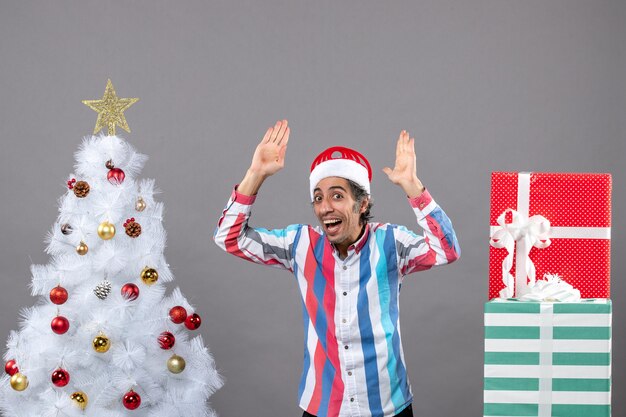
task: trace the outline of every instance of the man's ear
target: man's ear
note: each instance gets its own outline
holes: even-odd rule
[[[369,201],[369,197],[366,198],[362,200],[360,209],[360,213],[364,213],[366,210],[370,200]]]

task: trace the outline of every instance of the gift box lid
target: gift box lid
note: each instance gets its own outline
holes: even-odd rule
[[[528,217],[539,214],[549,219],[553,227],[611,227],[611,201],[612,179],[611,174],[605,173],[552,173],[530,172],[530,200],[528,208]],[[518,209],[518,198],[519,172],[493,172],[491,180],[491,198],[490,225],[497,225],[497,217],[508,208]]]

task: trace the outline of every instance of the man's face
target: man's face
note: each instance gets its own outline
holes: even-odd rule
[[[359,222],[360,216],[367,208],[368,200],[366,199],[359,205],[357,205],[347,180],[339,177],[329,177],[321,180],[317,185],[314,191],[313,202],[313,206],[315,214],[319,220],[326,235],[329,241],[345,251],[350,245],[356,241],[360,234],[362,227]]]

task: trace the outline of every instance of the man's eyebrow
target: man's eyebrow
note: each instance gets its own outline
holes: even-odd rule
[[[333,186],[329,187],[329,190],[335,189],[339,189],[345,192],[346,192],[346,189],[344,187],[340,186]],[[319,192],[323,191],[318,187],[313,190],[314,192],[321,191]]]

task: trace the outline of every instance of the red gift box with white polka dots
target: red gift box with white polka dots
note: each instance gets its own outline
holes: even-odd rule
[[[559,274],[563,280],[580,290],[582,298],[610,298],[610,237],[611,215],[611,174],[565,173],[530,173],[529,196],[526,216],[541,215],[547,219],[554,230],[569,228],[575,236],[579,234],[583,237],[569,238],[560,238],[550,237],[551,242],[548,247],[541,249],[534,247],[530,250],[529,256],[536,269],[536,278],[541,279],[545,273]],[[498,218],[506,209],[518,210],[518,189],[520,176],[518,173],[492,172],[490,222],[492,233]],[[489,299],[496,298],[504,287],[502,266],[507,253],[507,249],[490,247],[489,284]],[[510,272],[515,276],[515,261]],[[607,235],[600,239],[601,232]]]

